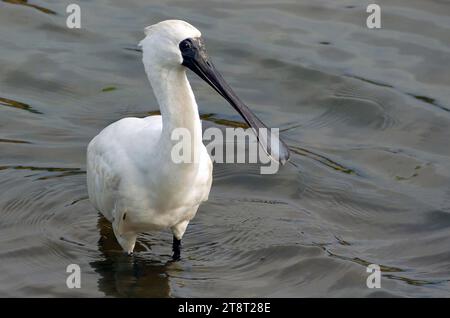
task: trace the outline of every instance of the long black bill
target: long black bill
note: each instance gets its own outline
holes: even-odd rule
[[[183,57],[183,65],[189,68],[205,81],[224,98],[230,103],[252,129],[256,135],[257,139],[264,150],[270,157],[282,164],[288,161],[290,154],[288,148],[278,135],[271,131],[238,97],[209,60],[201,38],[189,38],[182,41],[179,46]]]

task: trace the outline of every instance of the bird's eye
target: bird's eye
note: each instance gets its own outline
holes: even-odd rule
[[[180,47],[182,50],[186,50],[192,48],[192,45],[190,41],[186,40],[185,40],[180,43]]]

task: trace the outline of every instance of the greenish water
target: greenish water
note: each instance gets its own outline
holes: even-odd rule
[[[450,278],[450,4],[443,1],[396,0],[378,1],[382,8],[382,30],[370,30],[365,27],[367,1],[208,1],[78,1],[82,11],[82,30],[69,30],[65,25],[67,1],[7,1],[0,1],[0,296],[134,296],[138,297],[257,296],[351,296],[449,296]],[[125,257],[115,241],[108,222],[102,219],[88,202],[85,181],[85,145],[105,126],[125,116],[144,116],[159,110],[146,78],[136,45],[143,37],[143,27],[168,18],[181,18],[200,28],[213,61],[242,99],[270,126],[279,127],[292,152],[292,165],[287,165],[275,176],[260,175],[257,166],[216,165],[210,200],[201,206],[184,239],[183,261],[170,264],[171,233],[142,234],[135,257]],[[203,118],[212,124],[240,126],[241,119],[221,98],[195,76],[190,77]],[[82,289],[66,288],[66,265],[73,263],[81,265]],[[380,289],[366,288],[367,264],[379,264],[383,272]]]

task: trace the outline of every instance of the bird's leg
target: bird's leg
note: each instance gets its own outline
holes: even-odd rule
[[[173,261],[177,261],[180,260],[181,256],[181,240],[178,240],[174,235],[173,237],[173,241],[172,248],[173,254],[172,259]]]
[[[181,252],[181,240],[189,222],[188,219],[177,224],[171,228],[173,235],[173,243],[172,248],[173,252],[172,261],[176,261],[180,260]]]

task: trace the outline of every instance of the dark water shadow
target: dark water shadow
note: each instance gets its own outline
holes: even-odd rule
[[[101,253],[102,259],[90,263],[95,272],[101,275],[98,281],[98,289],[103,292],[106,296],[121,297],[155,297],[162,298],[170,297],[171,291],[167,271],[176,264],[169,262],[164,263],[154,259],[149,251],[149,248],[138,242],[136,244],[135,252],[133,256],[129,256],[124,253],[115,238],[110,223],[103,216],[99,216],[97,226],[100,232],[100,238],[98,242],[98,248]]]
[[[37,114],[41,114],[43,113],[39,111],[34,109],[29,105],[28,104],[17,101],[11,99],[3,98],[5,97],[0,97],[0,106],[3,106],[15,108],[27,111],[31,113]]]
[[[28,2],[27,0],[3,0],[3,2],[30,7],[40,11],[44,13],[52,15],[56,15],[57,13],[54,11],[44,7],[29,3]]]

